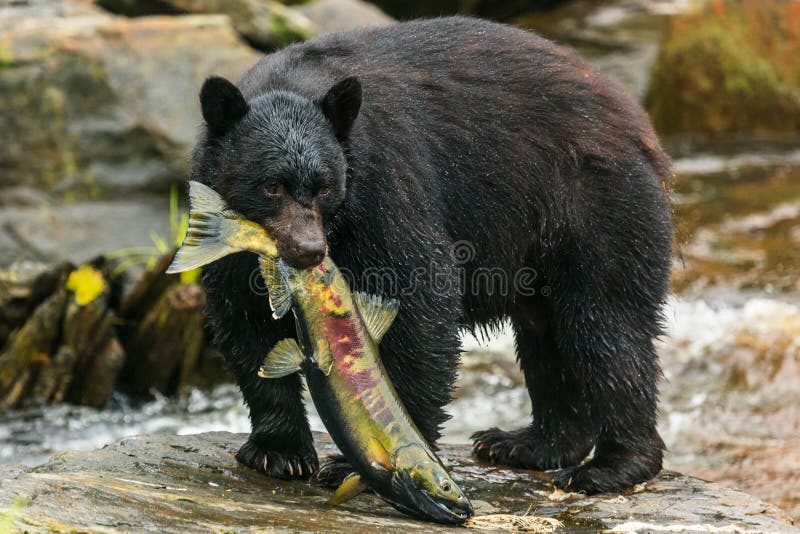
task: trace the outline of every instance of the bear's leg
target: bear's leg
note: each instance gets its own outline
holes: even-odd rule
[[[542,334],[515,319],[519,353],[533,405],[533,425],[507,433],[494,429],[476,434],[474,447],[478,456],[501,464],[538,469],[563,468],[554,475],[554,484],[562,489],[590,494],[621,490],[650,479],[661,470],[664,445],[656,429],[657,383],[660,373],[652,339],[660,333],[660,295],[635,303],[628,300],[626,294],[592,280],[590,276],[582,277],[577,270],[564,266],[559,269],[564,278],[553,283],[549,317],[550,327]],[[593,459],[578,466],[593,444],[595,448]],[[587,264],[598,266],[603,263],[599,260]]]
[[[671,238],[668,223],[645,214],[633,221],[644,226],[617,224],[618,235],[581,239],[580,243],[593,243],[598,248],[584,245],[580,253],[565,253],[551,275],[552,286],[551,303],[554,339],[577,391],[588,399],[588,412],[599,427],[593,458],[584,464],[565,469],[555,474],[554,484],[562,489],[590,494],[619,491],[652,478],[661,470],[664,444],[656,429],[658,383],[661,373],[653,340],[662,333],[662,307],[668,288]],[[662,210],[652,207],[647,213],[662,214]]]
[[[270,315],[265,295],[255,291],[249,286],[250,275],[258,269],[255,259],[231,256],[223,259],[203,269],[203,279],[208,299],[207,311],[216,342],[225,357],[226,365],[233,375],[249,408],[252,432],[249,438],[237,453],[237,461],[251,468],[277,478],[307,477],[318,468],[318,461],[307,419],[302,396],[302,383],[298,374],[278,379],[263,379],[258,376],[258,371],[271,347],[281,339],[296,336],[292,317],[276,321]]]
[[[511,431],[505,431],[495,428],[473,434],[474,452],[477,457],[495,463],[528,469],[543,470],[556,469],[578,465],[590,452],[598,433],[598,425],[592,420],[589,403],[578,382],[569,370],[565,368],[565,361],[555,344],[555,339],[545,300],[540,297],[527,297],[518,301],[518,307],[513,316],[512,323],[515,333],[518,357],[532,402],[532,425]]]
[[[252,427],[251,435],[235,456],[239,462],[258,471],[277,478],[309,478],[318,468],[318,460],[307,420],[302,397],[302,385],[298,374],[278,379],[265,380],[256,376],[261,362],[247,370],[248,376],[236,377],[249,408]]]
[[[658,359],[651,339],[629,339],[621,341],[618,351],[626,353],[615,366],[606,361],[597,362],[583,386],[593,392],[592,411],[602,422],[601,431],[596,443],[593,458],[584,464],[559,471],[555,475],[553,483],[564,490],[591,494],[618,491],[649,480],[658,474],[662,467],[662,458],[665,445],[656,428],[657,396],[656,384],[660,371],[653,365]]]

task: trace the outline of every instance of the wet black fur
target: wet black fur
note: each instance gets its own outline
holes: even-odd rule
[[[532,424],[514,432],[490,430],[474,435],[476,456],[498,463],[537,469],[559,469],[554,480],[561,488],[591,493],[618,490],[653,477],[661,468],[663,443],[656,430],[658,363],[652,340],[660,334],[661,307],[668,291],[672,224],[667,195],[670,166],[643,111],[631,97],[570,52],[528,32],[469,18],[444,18],[326,36],[264,57],[238,84],[249,106],[243,118],[203,136],[194,155],[193,178],[214,186],[243,214],[259,221],[275,215],[262,187],[278,179],[307,204],[322,183],[334,189],[333,197],[321,204],[332,259],[353,274],[353,289],[395,296],[401,301],[399,316],[380,346],[382,359],[410,415],[431,444],[439,438],[459,362],[459,330],[491,327],[507,316],[516,331],[518,356],[533,402]],[[317,467],[297,375],[270,381],[259,379],[256,371],[273,343],[295,333],[291,318],[273,321],[265,299],[248,286],[257,261],[245,252],[219,261],[203,271],[213,329],[250,409],[253,433],[238,457],[243,463],[277,476],[290,476],[287,462],[305,462],[306,470]],[[355,75],[364,97],[352,127],[342,135],[323,112],[323,97],[336,82]],[[499,293],[500,284],[471,284],[472,275],[479,266],[499,270],[511,277],[524,267],[535,271],[534,296],[528,290]],[[380,283],[370,270],[383,269],[397,274],[397,287]],[[327,471],[329,482],[336,483],[347,470],[334,467]],[[578,465],[595,446],[593,460]]]

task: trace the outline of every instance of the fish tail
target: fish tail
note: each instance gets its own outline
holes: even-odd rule
[[[227,206],[223,198],[215,191],[209,187],[195,181],[189,181],[189,196],[190,204],[188,226],[187,232],[182,244],[166,272],[172,274],[191,270],[208,264],[227,255],[241,250],[230,245],[222,240],[223,236],[228,235],[231,222],[225,215]]]

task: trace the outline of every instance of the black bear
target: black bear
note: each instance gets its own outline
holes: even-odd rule
[[[275,236],[284,260],[299,268],[315,265],[328,253],[349,277],[354,289],[398,298],[401,311],[379,347],[384,364],[409,414],[431,445],[437,441],[457,374],[460,330],[491,328],[508,319],[515,331],[518,358],[533,403],[532,424],[514,431],[491,429],[473,435],[475,455],[501,465],[556,471],[553,482],[562,489],[592,493],[618,490],[649,479],[660,470],[664,445],[656,429],[658,363],[653,341],[661,332],[661,309],[668,290],[671,246],[670,165],[642,109],[625,91],[586,65],[577,55],[533,34],[489,21],[457,17],[406,22],[386,27],[332,34],[263,57],[236,85],[219,77],[208,78],[199,95],[206,128],[193,155],[192,178],[214,187],[241,214],[264,225]],[[239,462],[276,477],[307,477],[316,471],[321,481],[335,485],[350,469],[341,457],[319,469],[297,375],[266,381],[256,373],[274,342],[295,335],[293,319],[272,320],[264,295],[252,287],[258,263],[254,254],[240,252],[204,269],[212,329],[249,407],[253,432],[238,454]]]

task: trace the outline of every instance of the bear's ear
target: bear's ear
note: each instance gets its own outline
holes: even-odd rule
[[[242,94],[234,84],[222,77],[213,76],[206,79],[200,92],[202,115],[212,136],[222,136],[246,114],[249,108]]]
[[[319,104],[324,114],[332,124],[336,137],[341,141],[346,140],[361,107],[362,97],[361,85],[357,77],[348,77],[338,82],[328,91]]]

